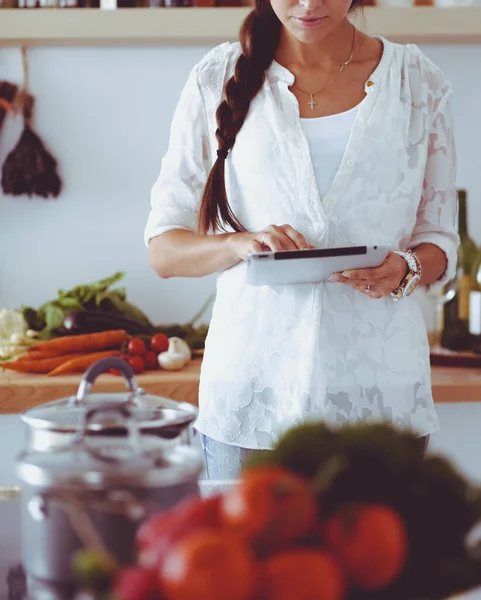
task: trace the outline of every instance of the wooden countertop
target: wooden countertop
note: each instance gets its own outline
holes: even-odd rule
[[[80,380],[80,375],[63,376],[55,378],[49,378],[43,375],[24,375],[0,369],[0,414],[15,414],[46,402],[75,394]],[[434,366],[432,372],[433,395],[436,403],[481,402],[481,368],[448,367]],[[180,372],[157,371],[138,375],[138,383],[148,393],[197,404],[199,377],[201,359],[196,359]],[[123,391],[125,387],[122,378],[111,375],[103,375],[96,381],[94,392],[104,392]]]
[[[22,374],[0,368],[0,414],[15,414],[47,402],[76,394],[82,375],[73,375],[54,377],[48,377],[44,375],[36,375]],[[137,376],[138,385],[148,393],[188,402],[197,405],[198,390],[201,359],[196,359],[180,371],[153,371]],[[104,374],[97,379],[92,392],[112,392],[125,391],[126,387],[122,377],[108,374]]]

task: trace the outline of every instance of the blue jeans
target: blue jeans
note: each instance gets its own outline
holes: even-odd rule
[[[253,454],[259,452],[268,452],[268,450],[256,450],[244,448],[219,442],[205,435],[201,434],[202,443],[203,445],[207,479],[214,480],[230,480],[237,479],[240,473],[243,469],[246,461]]]
[[[206,473],[206,478],[210,480],[232,480],[237,479],[246,462],[252,454],[262,452],[269,452],[269,450],[255,450],[222,443],[202,434],[201,437],[203,447]],[[425,451],[427,448],[430,435],[423,437]]]

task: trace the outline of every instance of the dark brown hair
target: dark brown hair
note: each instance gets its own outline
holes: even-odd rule
[[[251,102],[260,90],[265,80],[266,73],[274,58],[280,38],[282,25],[271,7],[270,0],[255,0],[255,8],[245,19],[240,30],[240,40],[242,52],[237,61],[233,75],[226,84],[224,91],[224,99],[218,108],[216,114],[217,125],[216,136],[218,143],[217,158],[212,168],[206,183],[201,202],[198,219],[198,230],[202,233],[218,230],[225,231],[228,227],[237,232],[246,231],[233,212],[228,201],[225,184],[225,162],[229,151],[233,148],[238,134],[247,116]],[[353,0],[350,10],[354,10],[362,6],[364,0]]]

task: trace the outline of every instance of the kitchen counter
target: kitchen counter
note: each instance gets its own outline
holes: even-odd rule
[[[4,370],[0,372],[0,414],[15,414],[32,407],[63,397],[76,394],[81,375],[73,375],[50,378],[44,375],[26,375]],[[481,368],[468,367],[449,367],[433,366],[432,371],[432,379],[434,399],[438,403],[481,402]],[[197,404],[201,359],[195,359],[183,370],[174,372],[162,371],[148,372],[138,376],[138,383],[146,392],[190,403]],[[112,375],[102,375],[95,384],[94,392],[121,391],[125,389],[122,378]]]
[[[0,368],[0,414],[15,414],[50,401],[76,394],[81,378],[81,374],[52,377],[38,375],[22,374]],[[148,393],[158,395],[193,404],[197,404],[201,359],[195,359],[180,371],[151,371],[137,376],[138,384]],[[93,388],[93,392],[106,392],[125,391],[126,387],[122,377],[108,374],[104,374],[97,379]]]

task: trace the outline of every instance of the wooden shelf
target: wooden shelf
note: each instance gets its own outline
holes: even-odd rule
[[[105,11],[97,9],[0,9],[0,46],[26,44],[32,46],[71,46],[188,45],[211,45],[225,41],[236,41],[241,21],[250,9],[246,8],[152,8]],[[437,8],[425,7],[403,8],[369,8],[354,18],[358,26],[369,33],[382,35],[393,41],[421,43],[481,43],[481,6],[458,8]]]

